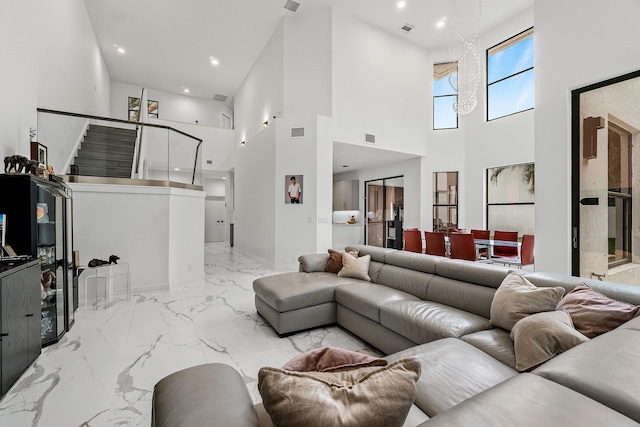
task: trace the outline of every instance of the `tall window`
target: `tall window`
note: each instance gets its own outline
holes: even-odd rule
[[[511,165],[487,169],[487,230],[518,231],[520,235],[525,234],[534,234],[535,222],[535,170],[534,163]]]
[[[128,120],[131,121],[135,121],[135,122],[139,121],[140,107],[140,98],[130,97],[128,97]]]
[[[491,120],[524,111],[534,109],[534,32],[531,28],[487,50],[487,119]]]
[[[457,214],[458,208],[458,172],[434,172],[433,177],[433,232],[447,232],[449,228],[458,228]]]
[[[433,83],[433,130],[458,128],[458,117],[454,107],[455,102],[457,102],[457,67],[457,62],[448,62],[446,63],[434,64]]]

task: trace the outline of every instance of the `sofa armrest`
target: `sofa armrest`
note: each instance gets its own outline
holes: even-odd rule
[[[325,254],[315,254],[303,255],[298,258],[300,264],[299,269],[300,272],[305,272],[309,273],[314,272],[323,272],[326,265],[329,259],[329,253]]]

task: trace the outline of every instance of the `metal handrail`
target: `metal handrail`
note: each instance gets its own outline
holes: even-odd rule
[[[37,108],[37,112],[62,115],[67,116],[84,118],[118,123],[127,124],[136,124],[139,122],[133,122],[126,120],[107,117],[92,115],[77,113],[66,112],[57,110],[46,109],[42,108]],[[138,123],[142,126],[145,126],[170,130],[187,137],[195,140],[201,143],[203,140],[180,130],[164,125],[149,123]]]

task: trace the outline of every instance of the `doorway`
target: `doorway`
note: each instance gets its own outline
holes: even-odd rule
[[[573,237],[572,272],[575,276],[640,285],[640,215],[637,208],[640,195],[640,101],[640,70],[632,73],[572,91],[572,231]]]
[[[388,178],[365,181],[365,203],[367,220],[365,224],[365,243],[369,245],[387,248],[403,249],[404,190],[404,176],[397,176]]]

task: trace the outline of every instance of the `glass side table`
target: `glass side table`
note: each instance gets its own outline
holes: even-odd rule
[[[104,265],[96,267],[81,267],[86,273],[84,284],[84,299],[85,309],[88,309],[89,292],[89,281],[92,279],[95,283],[95,308],[97,309],[99,298],[99,287],[102,287],[104,298],[104,308],[106,308],[108,300],[114,298],[115,290],[119,292],[121,288],[126,288],[126,300],[130,302],[131,278],[129,271],[129,264],[125,262],[120,263]]]

